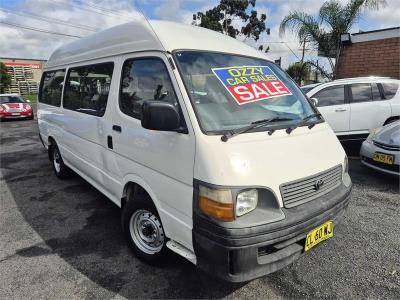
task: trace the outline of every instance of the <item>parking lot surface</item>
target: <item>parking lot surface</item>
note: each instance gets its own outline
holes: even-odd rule
[[[335,237],[323,243],[291,265],[279,271],[248,283],[232,284],[217,280],[199,271],[183,258],[171,253],[167,262],[161,267],[149,266],[137,259],[128,248],[123,238],[120,227],[120,210],[103,195],[78,176],[66,181],[59,181],[53,173],[45,151],[39,140],[36,121],[13,121],[0,124],[0,282],[0,299],[53,298],[62,299],[89,298],[115,299],[132,298],[299,298],[345,298],[400,299],[400,236],[399,223],[400,209],[399,180],[364,168],[357,159],[350,159],[350,172],[354,184],[353,197],[344,220],[335,230]]]

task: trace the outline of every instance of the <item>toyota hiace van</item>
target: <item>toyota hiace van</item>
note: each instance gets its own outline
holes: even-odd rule
[[[52,54],[45,67],[40,87],[38,113],[40,136],[48,152],[56,176],[62,179],[68,177],[72,170],[90,183],[121,208],[122,228],[130,246],[139,257],[150,262],[164,260],[168,248],[189,260],[203,270],[226,280],[235,282],[249,280],[277,270],[289,264],[321,242],[331,237],[349,202],[352,187],[346,155],[332,130],[315,108],[286,73],[259,51],[227,36],[199,27],[160,21],[143,22],[137,21],[115,27],[60,47]]]

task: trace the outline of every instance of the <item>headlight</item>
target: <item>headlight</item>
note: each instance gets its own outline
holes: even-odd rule
[[[250,189],[252,190],[247,190],[242,192],[237,195],[236,210],[236,214],[237,216],[241,216],[253,210],[257,207],[258,199],[258,191],[255,189]]]
[[[234,220],[234,214],[233,205],[232,194],[230,190],[218,189],[214,189],[199,185],[199,209],[205,214],[218,220],[225,221],[229,222]]]
[[[366,140],[368,143],[372,143],[374,137],[380,132],[381,128],[375,128],[377,129],[373,129],[368,136]]]

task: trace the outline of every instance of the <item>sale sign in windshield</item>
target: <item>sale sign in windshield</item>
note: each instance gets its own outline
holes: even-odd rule
[[[242,67],[212,68],[213,72],[226,88],[236,101],[240,105],[253,102],[292,94],[284,84],[273,72],[268,66],[244,66]]]

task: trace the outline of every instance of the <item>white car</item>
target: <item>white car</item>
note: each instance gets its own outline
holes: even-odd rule
[[[397,121],[376,129],[368,136],[367,140],[363,142],[360,153],[361,162],[365,165],[376,170],[395,175],[400,175],[400,121]]]
[[[340,140],[364,140],[372,130],[399,119],[400,113],[400,103],[399,80],[381,77],[360,77],[358,78],[352,78],[336,80],[326,83],[317,86],[307,92],[307,97],[316,99],[318,109]]]

